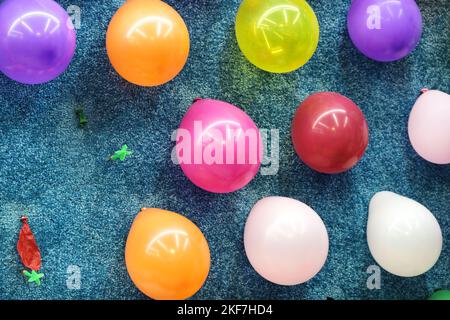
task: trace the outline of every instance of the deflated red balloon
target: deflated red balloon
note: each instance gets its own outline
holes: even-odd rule
[[[36,241],[33,233],[30,228],[26,217],[22,217],[21,220],[23,224],[19,234],[19,239],[17,245],[17,249],[22,262],[24,266],[32,270],[36,271],[40,269],[41,265],[41,255]]]
[[[322,173],[333,174],[340,173],[348,170],[357,164],[364,154],[368,144],[368,128],[366,120],[362,112],[354,102],[347,98],[337,93],[329,92],[321,92],[309,96],[299,107],[295,115],[292,126],[292,137],[295,150],[298,155],[306,165],[317,171]]]

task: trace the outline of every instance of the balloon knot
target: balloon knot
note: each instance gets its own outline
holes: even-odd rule
[[[419,91],[423,94],[431,90],[427,89],[429,88],[424,88]]]
[[[27,223],[28,218],[26,216],[22,216],[20,219],[21,222],[23,223]]]
[[[198,97],[193,100],[194,103],[199,101],[203,99]]]

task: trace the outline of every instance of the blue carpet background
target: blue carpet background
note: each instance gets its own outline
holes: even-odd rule
[[[174,81],[159,88],[141,88],[123,81],[109,65],[104,43],[108,22],[123,0],[65,0],[59,2],[65,7],[72,4],[82,7],[82,27],[77,32],[77,48],[75,57],[67,72],[54,81],[44,85],[23,86],[0,75],[0,280],[0,299],[141,299],[145,298],[133,285],[127,274],[124,262],[124,245],[131,223],[141,207],[158,207],[181,213],[194,221],[204,232],[209,242],[212,255],[212,268],[206,283],[194,299],[326,299],[422,299],[438,288],[450,288],[450,208],[450,166],[432,165],[419,158],[409,144],[406,127],[409,112],[421,88],[426,87],[450,92],[450,0],[418,0],[424,18],[424,34],[419,46],[413,54],[399,62],[383,64],[372,61],[359,54],[350,41],[346,29],[346,15],[350,1],[309,0],[321,24],[321,37],[318,51],[306,66],[290,75],[275,75],[260,71],[247,62],[238,49],[234,33],[234,19],[240,0],[168,0],[185,19],[191,34],[191,53],[186,67]],[[195,97],[209,97],[225,100],[243,108],[260,128],[279,128],[281,137],[280,168],[277,176],[258,176],[244,189],[229,195],[214,195],[196,188],[169,159],[173,144],[169,138]],[[318,276],[304,285],[284,287],[269,283],[254,272],[245,256],[242,239],[244,225],[248,212],[257,200],[268,195],[289,196],[309,204],[321,215],[329,231],[330,249],[327,263]],[[424,275],[413,278],[400,278],[382,271],[382,289],[370,291],[366,287],[367,267],[375,263],[368,250],[365,235],[368,204],[373,194],[382,190],[390,190],[418,200],[430,209],[440,222],[444,235],[444,245],[441,258],[433,269]],[[307,168],[295,155],[290,139],[290,124],[297,105],[310,94],[318,91],[337,91],[353,99],[365,113],[370,127],[370,146],[361,163],[348,173],[335,176],[320,175]],[[42,252],[45,279],[40,287],[26,285],[15,246],[20,228],[19,218],[26,211]],[[81,290],[68,290],[66,286],[66,270],[69,265],[81,266]],[[108,161],[108,157],[125,142],[135,154],[123,163]],[[85,129],[78,128],[74,108],[83,105],[90,122]]]

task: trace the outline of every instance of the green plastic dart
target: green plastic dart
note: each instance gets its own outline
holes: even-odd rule
[[[120,150],[113,152],[115,153],[111,156],[111,160],[117,160],[124,161],[128,155],[129,156],[132,155],[132,152],[128,150],[128,146],[127,145],[123,145]]]
[[[86,116],[83,108],[77,108],[75,111],[75,113],[79,120],[79,125],[80,127],[84,127],[88,122],[88,120]]]
[[[40,279],[44,277],[44,274],[42,273],[38,273],[34,270],[33,269],[31,273],[28,271],[24,270],[23,273],[28,279],[28,282],[31,283],[35,282],[38,286],[41,284],[41,280]]]

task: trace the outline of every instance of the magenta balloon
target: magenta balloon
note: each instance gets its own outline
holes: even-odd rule
[[[183,119],[177,134],[177,144],[176,149],[178,160],[184,173],[194,184],[203,189],[215,193],[226,193],[235,191],[244,187],[254,178],[260,167],[262,156],[262,144],[260,132],[250,117],[242,110],[225,102],[209,99],[199,99],[188,110]]]
[[[0,70],[7,76],[12,79],[25,84],[37,84],[47,82],[55,78],[66,70],[74,54],[76,43],[76,37],[73,25],[67,13],[62,7],[52,0],[6,0],[0,4]]]
[[[414,50],[420,40],[422,32],[422,16],[419,8],[414,0],[353,0],[348,15],[348,30],[351,38],[356,47],[365,55],[370,58],[378,61],[387,62],[398,60],[404,57]]]

